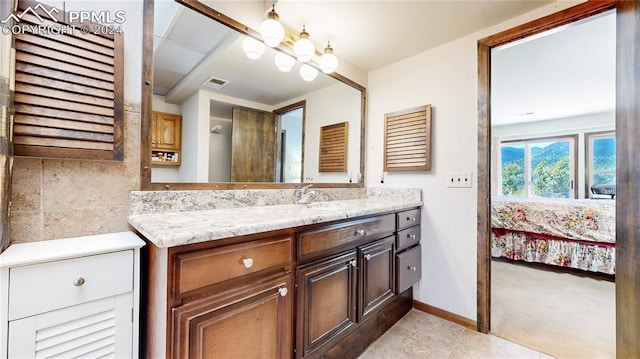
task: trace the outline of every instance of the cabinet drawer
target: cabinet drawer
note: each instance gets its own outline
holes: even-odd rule
[[[418,245],[396,255],[396,267],[397,281],[396,279],[397,292],[399,295],[421,279],[421,246]]]
[[[395,219],[394,214],[385,215],[357,220],[349,221],[304,232],[299,235],[298,246],[298,257],[305,257],[315,253],[319,253],[334,248],[340,247],[374,237],[393,233],[395,226]]]
[[[133,250],[123,251],[19,267],[10,268],[9,299],[9,320],[16,319],[45,312],[131,291],[133,290]]]
[[[267,269],[286,266],[291,260],[291,236],[282,236],[221,247],[176,255],[175,263],[174,294],[179,295],[194,290]]]
[[[398,229],[403,229],[407,227],[416,225],[420,224],[421,218],[421,214],[420,209],[415,209],[411,210],[405,211],[397,213],[397,221]]]
[[[397,234],[396,246],[396,250],[399,251],[412,246],[419,243],[421,236],[421,226],[415,226],[399,231]]]

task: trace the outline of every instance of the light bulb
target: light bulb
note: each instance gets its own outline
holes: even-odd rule
[[[327,46],[324,51],[324,54],[320,57],[319,62],[320,69],[325,73],[329,74],[334,72],[337,67],[338,63],[337,57],[333,54],[333,50],[328,42]]]
[[[294,52],[299,62],[308,62],[312,58],[315,53],[315,47],[313,43],[309,39],[309,34],[305,31],[305,27],[303,24],[303,29],[300,34],[300,38],[294,43]]]
[[[307,64],[302,64],[299,72],[303,80],[308,82],[312,81],[316,78],[318,74],[318,70],[315,68]]]
[[[285,32],[282,24],[278,21],[279,17],[275,10],[275,5],[273,5],[271,10],[268,15],[268,19],[261,24],[260,31],[263,40],[266,45],[270,47],[277,47],[284,38]]]
[[[246,36],[242,43],[242,47],[247,57],[254,60],[260,58],[264,52],[265,48],[263,43],[249,36]]]
[[[294,66],[295,60],[294,58],[283,52],[278,51],[278,52],[275,57],[275,63],[279,70],[279,71],[283,72],[287,72],[291,71],[292,67]]]

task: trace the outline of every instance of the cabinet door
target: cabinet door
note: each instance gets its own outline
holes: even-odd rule
[[[292,338],[292,305],[291,281],[290,274],[262,282],[249,285],[225,292],[220,295],[193,302],[173,309],[173,344],[173,358],[287,358],[291,358]]]
[[[182,117],[179,115],[157,112],[155,115],[156,123],[155,125],[156,129],[155,148],[159,149],[174,150],[180,150],[181,144],[181,121]],[[153,144],[153,137],[152,142]]]
[[[8,345],[8,358],[48,358],[52,357],[67,358],[83,357],[92,358],[104,357],[125,358],[137,357],[132,352],[133,325],[132,320],[133,293],[129,292],[115,296],[76,305],[69,307],[32,316],[9,322]]]
[[[394,291],[394,253],[393,249],[395,242],[395,237],[391,236],[368,245],[359,247],[360,275],[360,284],[359,321],[361,321],[378,308],[381,308],[388,303],[393,300],[395,296]]]
[[[348,329],[356,324],[356,289],[357,273],[356,266],[357,262],[355,249],[342,255],[317,261],[297,269],[298,284],[297,347],[296,353],[298,358],[310,356],[315,353],[327,343],[334,342]]]

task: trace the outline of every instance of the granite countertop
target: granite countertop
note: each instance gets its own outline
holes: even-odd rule
[[[139,214],[130,214],[127,222],[157,247],[170,247],[219,239],[319,223],[399,210],[422,206],[422,200],[408,199],[360,198],[356,199],[316,202],[307,205],[303,204],[284,204],[217,209]]]

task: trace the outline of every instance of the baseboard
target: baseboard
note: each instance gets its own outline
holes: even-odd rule
[[[475,321],[459,315],[421,302],[413,299],[413,304],[415,309],[425,312],[465,327],[472,330],[477,331],[477,322]]]

